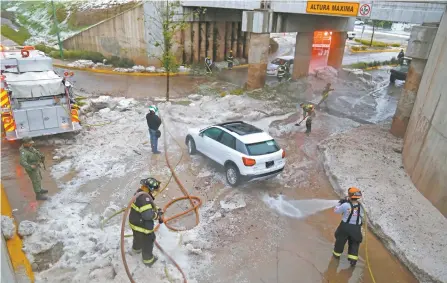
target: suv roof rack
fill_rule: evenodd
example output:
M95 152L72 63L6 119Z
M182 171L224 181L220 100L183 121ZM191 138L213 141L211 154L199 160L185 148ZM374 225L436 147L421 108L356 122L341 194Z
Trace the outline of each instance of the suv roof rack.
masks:
M238 134L239 135L245 135L264 132L260 129L250 124L248 124L242 121L234 121L232 122L228 122L219 124L219 126L220 126L232 132L234 132Z

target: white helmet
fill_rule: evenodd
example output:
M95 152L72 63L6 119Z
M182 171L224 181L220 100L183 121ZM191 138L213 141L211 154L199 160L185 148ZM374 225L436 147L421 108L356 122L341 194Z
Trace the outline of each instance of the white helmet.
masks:
M151 111L155 113L156 114L158 114L158 107L157 107L154 105L150 105L149 107L149 111Z

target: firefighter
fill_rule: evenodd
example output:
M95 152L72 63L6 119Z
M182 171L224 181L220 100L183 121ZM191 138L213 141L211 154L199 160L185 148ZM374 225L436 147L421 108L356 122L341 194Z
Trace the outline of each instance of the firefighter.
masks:
M331 88L331 83L328 83L324 89L322 93L322 98L318 104L317 105L318 107L321 103L325 102L329 95L329 92L335 90ZM325 105L327 105L326 102Z
M300 103L300 106L303 110L303 119L304 119L308 116L315 115L314 110L314 105L309 103Z
M402 65L403 63L404 57L405 55L403 49L401 49L397 57L398 59L399 64Z
M306 132L305 132L308 136L311 132L312 117L311 116L307 116L306 123Z
M228 69L230 69L230 71L233 67L234 60L232 52L232 50L230 50L229 53L228 57L227 55Z
M348 189L348 197L340 200L338 205L334 208L335 213L341 214L343 215L342 220L335 233L335 237L336 239L333 251L333 256L338 259L339 259L344 249L346 242L348 242L348 259L352 267L357 264L359 247L363 237L362 235L361 226L363 223L364 212L358 200L363 196L361 192L358 188L352 187Z
M136 192L147 192L150 196L144 194L139 196L131 206L131 211L129 215L129 221L133 234L133 244L132 248L135 253L139 253L142 252L143 263L150 267L159 259L153 255L153 249L156 238L154 231L155 226L154 221L158 220L160 224L164 223L162 218L163 212L155 205L154 200L153 192L159 190L161 183L154 178L147 178L140 181L140 187Z
M24 137L22 141L23 143L19 150L20 154L20 163L24 168L26 172L31 180L33 187L33 189L36 195L36 200L47 200L47 196L43 195L49 192L46 190L42 189L41 184L42 177L40 169L41 164L43 164L45 160L45 156L37 149L33 147L34 141L29 137Z
M212 64L212 62L210 58L208 57L205 58L205 62L206 72L209 74L213 73L212 72L211 68Z
M278 66L277 73L277 77L279 82L281 82L281 80L285 77L286 73L286 68L287 70L286 63L285 65L284 61L280 61L280 65Z

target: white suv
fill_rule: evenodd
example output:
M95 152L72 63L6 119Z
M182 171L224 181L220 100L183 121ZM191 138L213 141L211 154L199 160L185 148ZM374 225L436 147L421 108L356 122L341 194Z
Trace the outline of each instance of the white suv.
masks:
M281 149L272 137L260 129L252 125L239 121L234 121L215 125L201 130L197 129L190 129L185 141L188 146L189 153L194 154L198 151L221 165L225 167L227 182L232 186L236 186L243 180L255 180L271 178L283 171L286 162L285 151Z

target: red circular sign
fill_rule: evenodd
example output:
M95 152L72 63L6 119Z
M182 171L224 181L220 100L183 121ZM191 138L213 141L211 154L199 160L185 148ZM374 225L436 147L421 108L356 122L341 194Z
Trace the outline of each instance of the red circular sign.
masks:
M368 4L362 4L364 5L360 6L360 15L364 16L368 16L370 14L371 10L371 6Z

